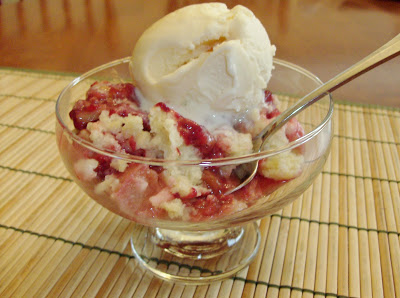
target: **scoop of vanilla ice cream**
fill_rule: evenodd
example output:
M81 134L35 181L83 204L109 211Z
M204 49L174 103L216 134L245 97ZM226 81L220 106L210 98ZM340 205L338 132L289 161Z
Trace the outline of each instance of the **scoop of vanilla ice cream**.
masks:
M249 9L239 5L230 10L223 3L208 3L187 6L169 14L155 23L145 31L136 44L133 53L130 65L133 78L139 90L139 95L154 103L162 101L184 116L190 118L210 129L230 122L236 118L240 118L250 110L260 108L264 100L264 91L271 76L275 46L271 45L267 32L259 21Z

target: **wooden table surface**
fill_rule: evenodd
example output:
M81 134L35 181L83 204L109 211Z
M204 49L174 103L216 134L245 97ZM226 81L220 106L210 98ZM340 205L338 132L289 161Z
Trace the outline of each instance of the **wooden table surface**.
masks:
M0 7L0 66L44 70L81 73L101 64L112 60L130 55L135 43L143 31L155 21L168 13L186 5L204 1L176 0L141 1L137 0L28 0L24 1L2 0ZM271 40L277 47L277 57L299 65L311 71L325 81L370 53L400 32L400 1L344 0L327 0L323 1L311 0L248 0L244 1L225 1L229 7L239 4L245 5L253 11L266 28ZM335 99L400 107L400 56L348 84L333 94Z

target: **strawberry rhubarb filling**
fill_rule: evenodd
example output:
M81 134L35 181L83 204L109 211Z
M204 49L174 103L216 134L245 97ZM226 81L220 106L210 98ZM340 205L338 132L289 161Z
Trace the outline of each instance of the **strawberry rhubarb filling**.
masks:
M288 181L296 177L301 173L304 160L301 150L291 150L260 161L259 171L251 183L238 191L226 196L226 191L238 185L241 180L234 166L197 166L166 164L162 166L156 166L109 157L85 148L73 142L67 146L72 146L76 150L69 150L74 161L73 170L77 179L84 185L91 188L92 195L106 198L119 212L129 219L154 218L174 220L199 221L222 217L242 210L254 204L258 198L266 196ZM268 123L279 114L279 102L276 96L265 90L264 106L257 113L241 119L229 126L219 127L211 131L192 120L182 116L164 102L160 102L148 109L141 108L141 102L136 94L135 86L129 83L94 82L86 94L86 98L76 102L70 114L77 135L93 144L96 148L134 156L173 160L197 160L238 156L252 153L252 138ZM302 136L304 132L298 121L293 119L267 143L267 149L273 149L284 145Z

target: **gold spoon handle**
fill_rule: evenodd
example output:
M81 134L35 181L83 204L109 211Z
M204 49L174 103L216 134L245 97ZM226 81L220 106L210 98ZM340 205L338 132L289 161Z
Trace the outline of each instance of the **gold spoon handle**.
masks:
M323 97L329 92L333 91L357 77L370 70L391 59L400 54L400 34L381 47L363 59L328 81L315 89L297 102L297 103L286 110L279 115L254 138L263 140L259 145L259 147L254 149L259 152L268 138L296 115Z
M323 97L329 92L333 91L364 73L395 57L400 54L400 34L399 34L381 47L363 59L328 81L318 87L302 98L294 105L290 107L279 115L262 130L253 140L254 148L252 149L256 152L260 152L264 145L269 138L292 118L299 113ZM226 195L232 193L248 184L253 179L257 172L259 162L255 161L252 164L252 171L249 177L236 187L225 193Z

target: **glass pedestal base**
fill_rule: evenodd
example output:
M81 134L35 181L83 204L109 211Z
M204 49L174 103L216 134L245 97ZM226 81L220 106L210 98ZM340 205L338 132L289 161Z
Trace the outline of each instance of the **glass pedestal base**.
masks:
M206 284L211 282L223 280L232 276L242 269L249 265L257 253L261 239L258 226L255 222L246 225L246 226L214 231L192 232L168 230L164 229L143 227L142 233L136 237L131 237L131 245L133 253L139 264L156 276L164 280L189 284Z

